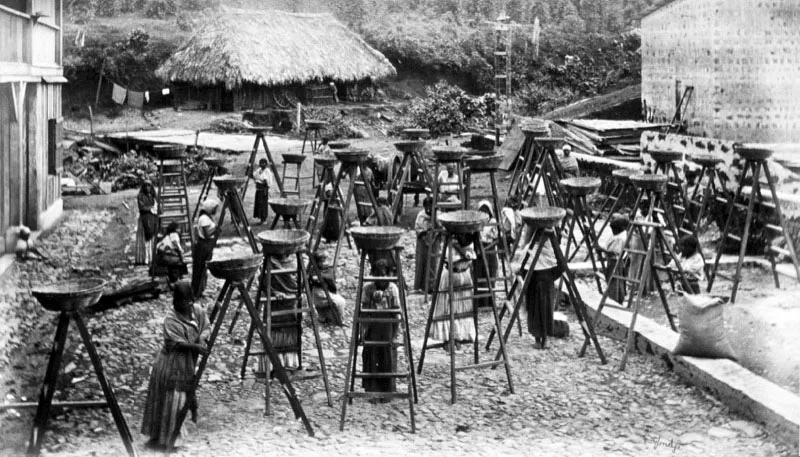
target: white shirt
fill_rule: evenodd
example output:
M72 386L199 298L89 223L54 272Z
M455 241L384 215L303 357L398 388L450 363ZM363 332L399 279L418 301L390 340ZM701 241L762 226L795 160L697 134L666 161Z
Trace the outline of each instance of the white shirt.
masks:
M460 181L458 176L455 172L452 177L449 176L447 170L443 170L439 175L437 179L437 183L439 184L439 192L444 193L454 194L458 193L458 185Z

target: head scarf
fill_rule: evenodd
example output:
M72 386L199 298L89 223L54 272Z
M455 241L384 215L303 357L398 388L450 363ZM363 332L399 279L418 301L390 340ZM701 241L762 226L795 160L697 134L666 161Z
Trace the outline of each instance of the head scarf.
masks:
M200 209L210 215L219 207L220 203L216 198L210 197L203 202Z
M189 304L193 303L193 295L191 285L188 281L180 281L175 284L173 294L173 307L177 309L179 308L183 308Z
M486 208L491 219L495 217L492 207L492 206L489 200L481 200L478 204L478 210L480 211Z

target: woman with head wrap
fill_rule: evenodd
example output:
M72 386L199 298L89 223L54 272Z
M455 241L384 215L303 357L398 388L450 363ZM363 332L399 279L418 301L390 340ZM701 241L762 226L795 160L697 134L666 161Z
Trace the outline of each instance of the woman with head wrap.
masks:
M192 278L192 289L194 298L199 299L202 295L205 289L207 277L206 264L211 259L216 241L218 229L217 225L213 219L219 207L219 200L212 198L208 198L203 203L196 223L194 228L195 232L195 239L192 254L193 265Z
M194 304L190 283L182 281L175 285L173 299L173 309L164 320L163 327L164 345L157 356L150 377L141 430L141 433L151 437L147 444L150 448L165 449L177 425L177 414L188 403L194 422L197 418L197 405L195 393L192 389L198 355L207 353L210 327L203 308Z
M562 271L557 262L551 240L544 238L530 240L530 249L535 253L538 247L535 243L542 243L542 248L536 263L533 267L533 273L529 284L525 292L526 296L527 323L528 331L534 336L536 344L539 349L545 349L547 336L552 336L554 332L554 311L556 292L555 282L560 276ZM520 270L519 274L524 277L528 272Z
M485 289L488 294L488 286L490 281L497 276L498 256L497 258L498 242L498 232L497 221L494 216L491 204L488 200L481 200L478 205L478 210L489 216L489 220L480 231L480 242L485 254L488 268L484 268L483 262L479 261L475 264L474 273L474 277L478 288ZM491 297L476 298L475 303L477 307L486 307L491 306ZM492 285L494 289L494 281Z
M416 242L415 267L414 290L422 290L426 285L426 277L430 277L428 284L434 283L431 271L437 271L430 264L430 250L433 239L431 235L432 224L431 226L432 197L428 196L423 201L423 210L418 212L415 222Z
M362 292L362 309L386 311L387 312L370 314L370 317L378 319L395 319L399 317L400 303L400 298L398 286L388 281L378 280L365 285ZM390 345L373 345L365 346L362 351L363 372L368 373L393 373L397 371L397 349ZM397 338L399 324L395 323L365 323L362 328L361 341L392 343ZM365 377L362 382L364 390L368 392L394 392L396 388L395 378L373 378ZM377 277L384 277L388 275L390 266L386 260L381 259L373 263L372 274ZM380 400L387 403L389 398Z
M434 318L443 318L434 322L429 335L432 339L445 342L445 350L449 351L453 349L449 344L451 332L456 346L460 343L474 341L476 335L475 320L469 316L454 319L454 328L451 328L449 319L451 302L449 291L451 287L453 291L452 306L455 314L471 313L474 311L473 294L473 283L470 268L476 255L472 246L475 236L468 234L458 234L447 247L445 253L445 264L439 281L434 312Z
M137 202L139 213L139 219L136 236L136 243L134 253L134 260L136 265L145 265L150 264L153 250L153 242L157 228L158 222L156 198L156 192L153 183L149 180L144 180L141 185L139 193L137 197Z
M268 161L262 157L259 162L259 167L254 171L253 176L256 188L253 218L260 220L260 224L264 224L268 217L269 201L269 192L271 187L273 187L274 179L272 173L268 167Z

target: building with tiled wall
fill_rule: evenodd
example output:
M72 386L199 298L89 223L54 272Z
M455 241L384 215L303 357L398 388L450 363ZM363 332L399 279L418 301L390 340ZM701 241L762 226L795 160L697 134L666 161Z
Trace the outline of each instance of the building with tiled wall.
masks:
M694 92L684 117L689 133L735 141L785 143L800 142L800 0L676 0L651 13L642 20L642 98L648 118L652 120L672 120L681 94L687 86L694 86Z

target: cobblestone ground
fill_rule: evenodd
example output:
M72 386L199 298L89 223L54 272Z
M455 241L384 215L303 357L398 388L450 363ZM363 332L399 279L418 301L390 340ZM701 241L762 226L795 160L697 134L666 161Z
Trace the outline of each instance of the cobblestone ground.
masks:
M602 365L593 351L584 358L576 357L583 339L571 314L571 337L553 340L547 350L534 350L532 337L514 332L508 344L513 367L514 394L510 394L503 369L458 372L459 402L449 404L449 359L441 349L428 353L418 384L420 398L415 407L417 433L410 431L408 403L396 400L386 405L373 405L358 399L348 410L344 431L338 430L353 301L349 303L346 328L322 326L322 342L329 371L334 407L328 407L321 377L299 380L293 383L317 435L311 439L293 415L277 383L273 383L273 416L263 417L263 382L253 376L254 362L243 381L238 376L249 318L241 317L232 334L221 332L199 391L200 417L197 425L191 424L178 455L193 456L240 455L504 455L637 456L641 455L788 456L792 453L762 428L739 417L696 388L685 385L664 366L644 357L632 356L624 373L616 371L623 344L604 338L599 339L610 363ZM137 303L89 317L89 325L142 456L151 454L141 448L145 438L138 433L151 363L161 344L160 326L171 305L169 296ZM44 450L51 455L121 455L125 453L109 414L98 410L58 411L51 422ZM41 312L34 325L22 326L8 363L2 365L2 393L10 401L37 397L53 332L53 316ZM4 290L5 296L27 311L36 306L26 293L27 281L67 276L68 261L75 263L92 251L76 247L103 230L106 213L72 213L48 242L61 262L59 268L21 267L18 287ZM99 398L99 389L75 335L71 333L65 372L57 398ZM0 455L18 455L24 452L33 410L0 412ZM419 357L427 309L421 294L409 297L410 322L415 359ZM344 295L351 301L356 287L356 254L345 247L343 261L350 269L338 272ZM307 325L304 331L305 368L318 368L312 333ZM485 339L491 324L489 312L481 314L481 339ZM221 286L220 280L211 280L206 304ZM410 277L414 265L406 252L405 277ZM458 353L459 362L466 363L472 354L467 348ZM144 273L141 269L130 269L120 274L131 277ZM407 234L403 244L413 251L413 237ZM481 351L484 361L494 354Z

